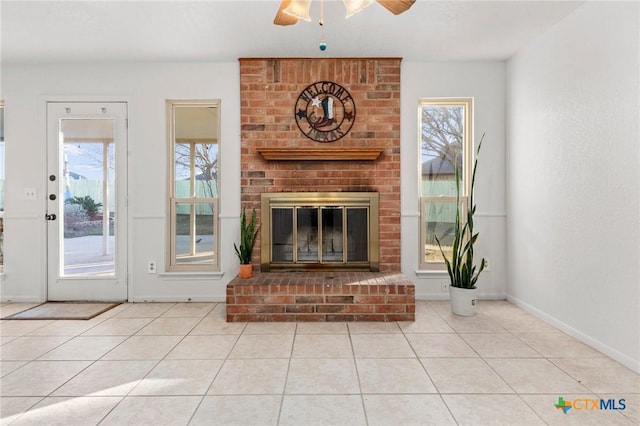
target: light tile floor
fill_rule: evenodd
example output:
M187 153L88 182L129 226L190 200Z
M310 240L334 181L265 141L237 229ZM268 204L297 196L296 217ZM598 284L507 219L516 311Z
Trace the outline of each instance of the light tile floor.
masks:
M419 301L414 323L225 323L225 304L207 303L170 303L124 304L89 321L0 321L0 363L1 425L277 425L445 425L640 424L640 376L505 301L481 301L476 317L466 318L451 315L447 302ZM565 414L554 406L562 396L564 400L613 399L619 409L624 398L625 410L570 410ZM0 309L3 316L26 307L19 304L3 304Z

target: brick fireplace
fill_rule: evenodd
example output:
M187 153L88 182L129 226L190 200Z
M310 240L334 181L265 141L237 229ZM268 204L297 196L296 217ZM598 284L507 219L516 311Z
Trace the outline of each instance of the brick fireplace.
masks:
M340 58L318 59L296 58L244 58L239 60L240 71L241 125L241 199L243 208L256 210L260 218L265 216L261 211L263 194L286 193L375 193L377 202L376 239L375 267L371 271L394 277L394 286L398 281L396 275L400 269L400 58ZM303 133L305 129L296 122L296 114L300 117L299 98L304 96L304 91L316 82L324 82L327 87L337 87L349 94L349 108L345 107L341 119L348 124L348 133L344 134L345 126L320 142L312 140ZM258 241L253 254L255 269L258 274L265 245ZM354 300L353 293L333 296L349 296L340 300ZM235 279L229 286L243 285ZM358 281L366 282L365 277L359 276ZM386 294L390 289L376 289ZM300 279L309 273L295 276ZM259 308L246 308L249 312ZM366 313L370 309L361 307Z

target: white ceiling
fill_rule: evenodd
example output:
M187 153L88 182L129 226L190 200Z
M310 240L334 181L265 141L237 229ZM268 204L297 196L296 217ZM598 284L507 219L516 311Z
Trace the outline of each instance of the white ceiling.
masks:
M228 62L243 57L398 57L411 61L505 60L581 5L583 1L448 1L418 0L406 13L395 16L376 3L348 20L344 18L345 10L340 1L325 0L325 38L328 48L324 53L320 51L321 30L318 24L320 0L314 0L311 7L312 22L301 21L285 28L272 24L280 0L245 1L241 0L160 1L2 1L0 6L2 63L53 63L119 61L195 61Z

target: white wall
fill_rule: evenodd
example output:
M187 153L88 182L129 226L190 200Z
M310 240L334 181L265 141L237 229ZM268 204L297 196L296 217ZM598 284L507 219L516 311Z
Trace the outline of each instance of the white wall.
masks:
M640 372L640 249L639 74L639 3L590 2L580 8L515 56L508 64L509 121L507 159L507 248L509 255L508 282L509 299L542 317L635 370Z
M485 138L480 155L477 175L475 199L477 206L475 226L479 235L476 253L479 259L485 256L490 262L490 269L482 273L479 280L479 297L485 299L506 299L506 256L505 153L505 62L487 62L425 63L403 62L401 81L401 185L402 191L401 202L402 270L416 285L416 297L422 299L448 299L448 292L441 284L450 282L446 272L439 273L418 271L419 259L419 184L418 103L421 98L432 98L453 97L474 99L474 137L477 145L484 132Z
M42 217L45 211L46 153L45 117L41 115L46 100L121 99L129 102L129 227L131 234L128 275L130 300L224 300L226 283L237 273L237 261L231 249L232 243L237 239L240 204L240 157L239 76L237 63L217 64L190 63L142 64L116 64L24 66L3 66L2 95L6 102L7 158L7 197L5 255L5 274L0 288L2 300L27 301L42 301L46 299L46 225ZM475 97L476 135L487 132L477 184L478 228L481 234L478 253L491 259L492 268L481 279L482 297L504 298L506 294L504 187L504 63L495 63L457 63L443 64L403 63L402 88L402 269L417 285L418 297L446 298L448 293L441 291L441 283L448 281L442 273L429 278L418 278L415 272L418 265L418 189L417 104L420 97ZM221 249L223 275L146 274L147 259L158 260L158 271L163 271L167 206L165 201L166 135L165 99L222 99L222 162ZM22 192L25 187L37 188L37 201L23 201Z
M217 64L192 63L108 64L49 66L3 66L1 95L6 105L6 182L5 243L5 274L0 288L2 300L27 301L44 301L46 296L46 238L45 229L46 151L45 118L41 113L46 100L118 99L129 101L129 229L131 233L128 276L130 300L224 300L226 283L237 273L237 259L232 250L232 242L236 240L240 210L239 67L237 63ZM221 193L223 197L221 207L221 263L223 276L210 275L146 274L147 259L157 259L159 271L163 271L165 262L167 137L165 99L221 99L222 128L221 141ZM37 200L25 202L22 198L23 188L37 188Z

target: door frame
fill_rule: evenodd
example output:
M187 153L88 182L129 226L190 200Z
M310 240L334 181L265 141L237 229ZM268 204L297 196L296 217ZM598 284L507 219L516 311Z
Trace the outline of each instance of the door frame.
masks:
M127 223L123 236L126 253L124 257L126 264L122 266L126 289L126 298L121 301L131 302L133 297L132 262L132 239L129 225L132 220L132 214L129 203L131 188L130 180L131 172L131 162L129 161L130 145L132 130L130 115L132 108L131 98L127 96L38 96L39 116L38 120L41 137L46 153L46 166L41 180L44 184L42 191L42 210L41 219L47 212L48 202L48 178L49 174L48 143L49 134L48 127L48 103L124 103L126 107L126 120L125 163L122 168L126 174L126 181L124 187L124 216ZM49 281L48 225L47 220L42 219L42 242L43 251L41 275L42 274L41 301L49 301L48 293Z

